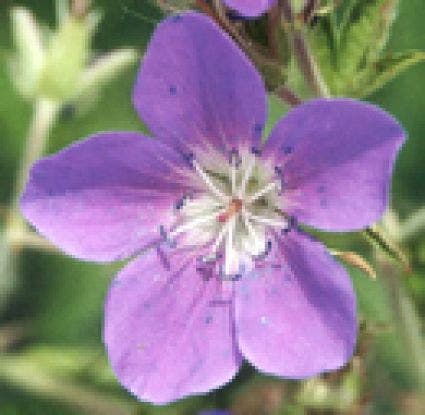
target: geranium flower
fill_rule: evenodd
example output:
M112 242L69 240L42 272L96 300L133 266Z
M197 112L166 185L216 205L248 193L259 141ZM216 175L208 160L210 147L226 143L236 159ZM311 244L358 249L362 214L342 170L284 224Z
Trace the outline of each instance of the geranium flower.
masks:
M236 374L244 357L263 372L290 378L305 378L343 366L351 356L356 339L356 299L348 273L327 251L326 247L299 229L298 222L329 231L355 231L377 221L387 205L392 165L405 133L389 114L374 106L349 99L315 99L296 108L278 122L264 146L261 137L266 117L266 92L260 76L240 50L209 18L194 12L168 18L158 26L149 44L134 90L134 105L156 140L135 132L109 132L96 134L36 163L21 201L24 214L39 231L69 254L85 260L104 262L135 256L112 282L105 308L104 340L112 367L121 383L138 398L156 403L167 403L187 395L202 393L224 384Z
M264 13L272 6L276 3L276 0L224 0L224 3L230 8L238 12L243 16L250 17L256 17Z

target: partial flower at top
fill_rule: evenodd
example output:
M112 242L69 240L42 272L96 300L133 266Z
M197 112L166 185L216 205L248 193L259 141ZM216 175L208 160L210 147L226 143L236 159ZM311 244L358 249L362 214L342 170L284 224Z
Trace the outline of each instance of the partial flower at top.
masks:
M99 133L35 163L20 205L25 216L44 235L72 256L88 260L106 262L135 256L112 282L105 307L104 339L112 367L121 383L138 398L159 404L215 389L232 379L244 357L261 371L288 378L304 378L340 368L352 357L357 331L355 297L349 275L320 242L300 230L298 222L329 231L358 231L379 219L387 205L392 167L405 134L393 117L375 106L349 99L316 99L299 106L278 122L265 145L261 138L266 118L266 93L260 75L236 45L208 18L198 13L187 13L167 18L157 27L146 53L134 89L134 105L156 140L135 132Z
M224 3L230 8L236 11L243 16L252 17L256 17L266 12L270 7L276 3L276 0L224 0Z

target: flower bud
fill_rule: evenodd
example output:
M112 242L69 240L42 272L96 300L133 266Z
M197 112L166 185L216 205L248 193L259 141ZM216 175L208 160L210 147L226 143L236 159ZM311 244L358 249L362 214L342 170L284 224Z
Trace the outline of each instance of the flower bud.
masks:
M52 37L46 53L45 64L41 75L39 87L40 93L51 99L65 100L73 94L75 87L84 68L88 57L90 42L89 33L90 29L86 19L79 19L69 16L64 22L59 29Z

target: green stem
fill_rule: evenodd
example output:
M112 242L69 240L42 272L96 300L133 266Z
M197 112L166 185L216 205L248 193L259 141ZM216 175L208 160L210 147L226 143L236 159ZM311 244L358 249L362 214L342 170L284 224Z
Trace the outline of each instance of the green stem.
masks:
M422 336L422 332L421 323L419 319L413 303L400 281L402 277L396 267L378 252L378 257L383 284L386 286L389 293L397 324L399 329L403 335L403 340L409 352L405 354L411 363L411 367L415 372L418 383L421 389L425 388L425 362L424 357L425 345Z
M88 415L130 415L135 413L137 406L119 399L111 397L84 386L79 386L72 382L58 377L49 372L45 371L36 364L31 362L27 362L23 358L5 355L0 356L0 379L21 389L28 392L51 399L59 400L65 404L81 410Z
M286 28L292 48L293 54L306 81L317 96L328 98L331 96L329 89L321 73L314 56L304 35L304 31L302 27L295 24L294 16L291 3L291 0L279 0L279 3L283 19L286 24Z
M45 150L50 132L57 118L60 107L58 102L45 99L38 99L34 104L33 116L29 130L17 175L15 185L13 200L7 223L6 233L12 235L21 234L26 231L26 226L19 211L19 199L23 191L28 178L29 172L34 162L41 157Z
M403 265L406 272L410 272L410 265L408 260L402 251L392 243L388 239L384 234L384 232L376 226L368 227L364 230L364 235L378 247L382 251Z
M23 190L28 177L29 171L33 163L44 153L47 141L51 130L56 120L59 109L59 105L57 102L45 99L38 99L34 105L33 115L18 173L15 186L14 206L18 205L19 198Z

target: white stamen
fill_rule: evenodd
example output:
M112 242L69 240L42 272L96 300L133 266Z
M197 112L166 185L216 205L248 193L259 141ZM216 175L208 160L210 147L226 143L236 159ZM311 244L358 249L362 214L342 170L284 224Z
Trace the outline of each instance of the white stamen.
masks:
M257 240L257 236L255 231L252 225L249 220L248 215L249 214L244 207L243 209L242 207L242 217L245 225L248 230L249 235L250 235L253 240Z
M247 211L246 214L249 218L259 223L260 223L274 227L285 228L288 226L288 223L272 219L272 218L263 217L252 214L251 213Z
M255 161L256 161L255 157L252 157L249 162L249 164L246 170L244 175L239 189L238 196L239 198L243 198L243 197L245 193L246 187L252 175L252 172L255 165Z
M246 228L247 228L249 236L251 237L251 242L255 249L261 245L262 241L260 237L257 234L249 219L249 215L247 211L244 209L242 211L242 217Z
M224 210L223 210L204 216L198 217L177 227L174 231L170 233L169 238L172 239L178 235L185 232L189 231L195 228L200 225L210 222L216 221L217 217L221 214L227 212Z
M231 191L232 195L235 194L236 188L236 166L234 162L232 161L230 168L231 184Z
M226 222L222 227L220 231L212 248L212 253L215 254L216 254L222 242L228 231L229 225L230 222Z
M225 255L225 275L232 275L235 261L237 259L235 253L233 244L234 230L236 221L236 217L232 217L229 222L226 242Z
M257 192L248 199L246 203L251 204L256 201L260 198L274 189L277 188L277 184L276 182L272 182Z
M200 166L196 160L193 160L193 165L195 169L199 175L203 180L208 187L217 197L223 201L228 201L229 198L220 191L212 181L210 177L207 174Z

